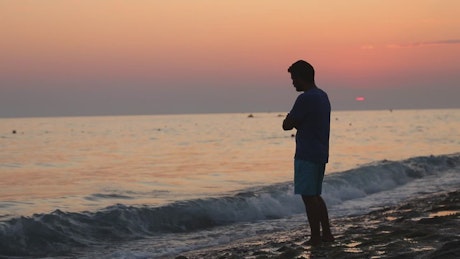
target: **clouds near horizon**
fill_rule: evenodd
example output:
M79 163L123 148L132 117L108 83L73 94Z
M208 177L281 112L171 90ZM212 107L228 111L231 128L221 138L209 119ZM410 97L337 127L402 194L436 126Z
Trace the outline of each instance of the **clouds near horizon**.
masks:
M451 39L449 40L427 41L425 42L415 42L407 44L393 44L387 45L387 47L392 48L403 48L422 47L430 46L449 45L460 45L460 39Z

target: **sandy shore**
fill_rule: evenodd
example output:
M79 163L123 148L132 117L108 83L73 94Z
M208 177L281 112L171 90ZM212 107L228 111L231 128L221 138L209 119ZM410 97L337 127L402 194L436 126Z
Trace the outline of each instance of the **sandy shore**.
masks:
M223 259L230 258L252 258L256 259L271 258L394 258L460 258L460 191L433 194L410 200L393 207L383 208L365 215L331 220L336 238L335 243L324 243L317 247L311 247L305 244L309 234L308 226L288 232L279 232L238 241L227 245L188 252L177 256L176 259L215 258Z

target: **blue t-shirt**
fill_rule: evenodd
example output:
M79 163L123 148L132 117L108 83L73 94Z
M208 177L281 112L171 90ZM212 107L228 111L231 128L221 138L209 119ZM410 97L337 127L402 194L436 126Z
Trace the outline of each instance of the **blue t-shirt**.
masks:
M322 90L316 87L306 91L298 96L289 114L296 122L296 127L297 131L296 138L296 146L295 159L299 159L319 163L327 163L329 155L330 118L331 106L327 94Z

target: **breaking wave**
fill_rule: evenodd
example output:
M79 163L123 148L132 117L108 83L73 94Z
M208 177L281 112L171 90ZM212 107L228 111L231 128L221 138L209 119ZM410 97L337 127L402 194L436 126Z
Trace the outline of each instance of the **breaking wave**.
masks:
M74 213L57 210L48 214L36 214L30 217L20 217L0 222L0 256L53 256L64 255L85 247L145 238L166 233L189 232L238 223L282 218L305 212L298 198L293 195L292 183L281 183L279 184L246 190L230 196L182 201L158 207L144 206L128 206L121 204L111 206L99 211ZM440 176L449 172L459 173L460 161L460 153L448 155L421 157L416 157L401 161L379 161L343 172L327 175L324 182L323 195L330 206L339 205L347 201L357 199L396 188L425 177Z

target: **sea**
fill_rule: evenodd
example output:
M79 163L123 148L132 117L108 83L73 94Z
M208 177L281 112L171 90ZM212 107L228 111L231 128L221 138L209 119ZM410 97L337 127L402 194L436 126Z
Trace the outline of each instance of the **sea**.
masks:
M177 115L25 118L0 118L0 257L13 258L172 258L184 252L225 244L243 238L292 229L304 225L307 231L305 211L300 197L293 194L293 158L295 146L295 131L283 131L281 126L285 113L264 113L195 114ZM323 197L327 204L331 219L363 214L417 196L446 191L459 190L460 184L460 109L427 110L332 111L331 119L330 160L327 166L323 189Z

